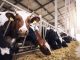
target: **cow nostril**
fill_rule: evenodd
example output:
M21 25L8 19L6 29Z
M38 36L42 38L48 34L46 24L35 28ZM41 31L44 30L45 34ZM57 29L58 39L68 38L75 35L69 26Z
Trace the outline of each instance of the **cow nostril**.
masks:
M24 32L27 33L27 31Z
M27 30L26 32L28 32Z
M20 32L22 32L21 28L19 31Z

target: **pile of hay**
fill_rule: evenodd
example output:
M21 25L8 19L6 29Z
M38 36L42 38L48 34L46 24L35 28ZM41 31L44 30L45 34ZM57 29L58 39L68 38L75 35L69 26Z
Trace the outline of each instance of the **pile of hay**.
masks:
M20 56L17 56L17 60L80 60L80 58L78 57L76 57L75 50L78 45L78 42L76 41L71 41L71 43L68 43L68 47L64 48L62 48L52 51L52 54L50 56L46 56L44 55L40 52L34 52L29 54L25 54Z

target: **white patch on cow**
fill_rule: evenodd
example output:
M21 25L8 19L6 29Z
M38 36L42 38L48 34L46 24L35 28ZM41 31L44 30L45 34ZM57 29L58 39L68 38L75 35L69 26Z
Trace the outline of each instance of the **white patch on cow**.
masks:
M23 25L19 30L21 29L23 31L28 30L26 26L25 20L26 22L27 17L31 15L32 14L24 11L16 11L22 18L24 23L23 24Z
M14 37L11 42L12 43L14 43L16 39Z
M29 30L27 29L25 21L22 22L24 22L23 25L19 30L21 29L23 33L24 32Z
M50 30L50 27L47 27L47 30Z
M51 53L51 50L49 45L46 41L45 44L45 45L49 50Z
M35 30L39 31L39 29L37 25L32 23L31 22L30 26L33 30L34 32Z
M0 48L1 52L2 55L9 54L10 54L10 49L6 47L7 48Z
M6 12L0 12L0 26L4 25L5 22L8 21L8 18L5 16Z

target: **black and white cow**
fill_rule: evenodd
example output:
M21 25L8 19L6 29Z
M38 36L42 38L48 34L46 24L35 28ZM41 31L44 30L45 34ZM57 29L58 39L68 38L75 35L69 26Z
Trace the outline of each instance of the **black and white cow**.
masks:
M16 35L14 30L15 29L11 27L13 22L15 18L12 12L9 13L8 11L4 12L0 12L0 60L12 60L12 57L14 52L15 46L14 48L15 42L15 35Z
M46 35L45 39L47 40L53 50L54 49L61 48L61 41L60 41L58 36L57 36L56 32L51 29L50 29L46 31Z
M68 43L70 43L70 42L72 39L72 37L63 32L60 33L60 34L63 40L64 40Z
M57 31L55 31L52 29L47 29L46 33L46 37L45 38L50 45L52 49L57 49L63 47L67 47L67 46L66 42L62 40L61 42L59 35L58 37L58 35Z

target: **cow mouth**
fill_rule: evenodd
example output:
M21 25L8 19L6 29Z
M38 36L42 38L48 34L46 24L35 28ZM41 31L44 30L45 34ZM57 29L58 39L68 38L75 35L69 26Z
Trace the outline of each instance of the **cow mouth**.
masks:
M18 33L19 35L19 37L24 37L28 35L28 33L24 32L26 33Z

